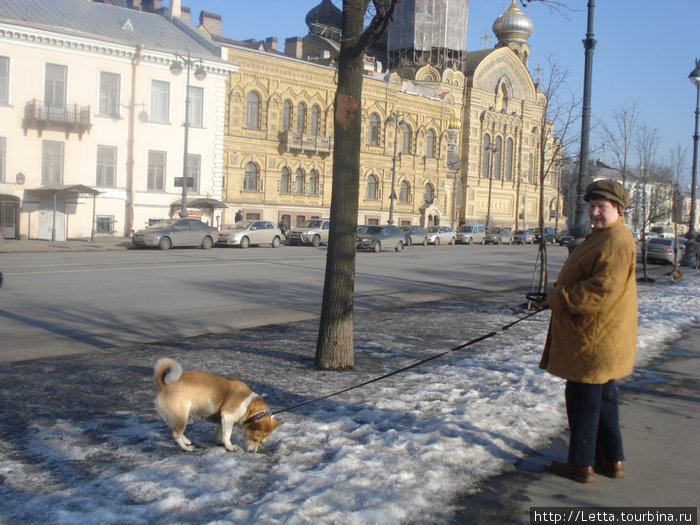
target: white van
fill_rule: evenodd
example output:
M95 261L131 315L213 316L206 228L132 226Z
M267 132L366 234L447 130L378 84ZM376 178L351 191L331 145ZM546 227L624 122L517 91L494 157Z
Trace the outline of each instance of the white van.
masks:
M457 233L456 243L467 244L478 243L485 244L485 235L486 231L483 224L465 224L460 227Z

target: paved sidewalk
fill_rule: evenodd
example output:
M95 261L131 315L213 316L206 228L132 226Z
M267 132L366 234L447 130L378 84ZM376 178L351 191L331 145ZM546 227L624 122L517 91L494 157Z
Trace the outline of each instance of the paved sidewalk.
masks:
M130 238L122 237L98 237L93 241L89 239L73 239L65 241L27 240L5 240L0 246L0 253L41 252L70 252L93 251L125 250L132 246Z
M620 415L626 458L625 464L626 478L611 479L596 474L596 483L582 484L550 474L546 466L553 460L566 458L569 435L564 435L549 448L515 466L509 471L488 481L478 495L466 498L460 503L461 509L455 516L454 523L465 524L499 523L510 524L529 524L531 507L698 507L700 500L700 447L698 440L700 428L700 325L685 332L668 353L646 368L635 371L634 379L621 388Z

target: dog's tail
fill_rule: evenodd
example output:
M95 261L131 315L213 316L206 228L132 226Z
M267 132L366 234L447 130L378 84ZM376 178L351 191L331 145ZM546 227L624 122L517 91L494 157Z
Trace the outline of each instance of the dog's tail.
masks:
M180 364L171 358L162 358L157 361L154 370L154 380L159 389L163 387L164 385L178 381L182 374L182 368Z

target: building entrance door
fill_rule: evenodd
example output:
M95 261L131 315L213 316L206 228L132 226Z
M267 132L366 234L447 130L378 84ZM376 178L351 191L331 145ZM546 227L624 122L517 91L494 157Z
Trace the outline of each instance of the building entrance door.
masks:
M18 238L19 197L9 195L0 195L0 227L2 227L4 231L4 237L7 239L14 239Z
M52 197L42 197L40 201L38 232L38 238L44 240L52 240L52 234L55 226L55 241L66 241L65 230L65 212L64 214L65 198L59 194L56 198L56 209L53 208L54 202Z

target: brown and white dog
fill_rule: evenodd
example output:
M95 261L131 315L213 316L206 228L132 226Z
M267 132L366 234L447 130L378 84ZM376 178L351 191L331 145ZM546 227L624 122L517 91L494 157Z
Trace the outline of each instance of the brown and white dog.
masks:
M181 365L171 358L162 358L155 364L154 379L159 391L155 400L156 410L163 420L171 426L173 438L184 451L194 451L191 441L185 437L184 431L188 423L192 423L195 418L203 418L218 424L216 441L231 452L239 449L230 442L233 424L239 425L243 429L247 452L256 452L258 448L282 422L278 422L269 412L269 407L265 401L241 381L227 379L207 373L192 371L183 373Z

